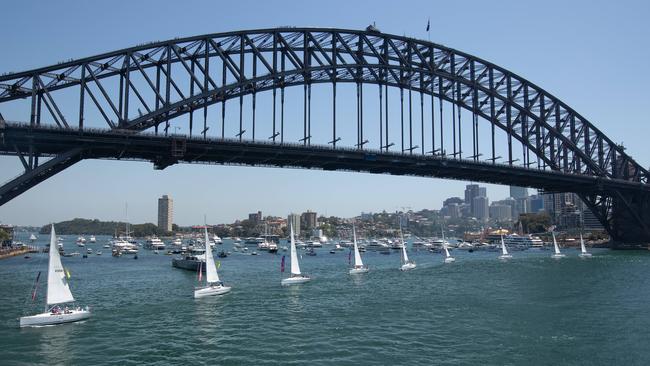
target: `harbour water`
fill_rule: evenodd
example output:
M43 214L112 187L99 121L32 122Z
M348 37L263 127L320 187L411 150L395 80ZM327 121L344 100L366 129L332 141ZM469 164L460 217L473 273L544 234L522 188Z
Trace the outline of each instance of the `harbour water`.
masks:
M419 265L413 272L399 272L399 254L364 253L364 262L371 266L370 274L354 277L347 274L348 251L330 254L328 247L318 250L318 256L302 256L301 269L315 279L305 285L282 288L280 269L281 255L262 254L254 256L237 253L221 260L220 276L234 290L225 296L194 300L192 296L197 274L171 267L171 257L141 249L136 261L130 256L115 258L103 247L106 238L98 238L98 243L88 246L105 254L62 258L71 275L70 284L78 303L91 305L93 316L89 321L52 327L19 329L17 317L43 309L42 292L34 304L29 293L38 270L46 276L47 254L33 254L31 259L17 257L0 261L0 296L3 310L0 314L0 358L2 365L89 365L168 364L259 365L293 364L328 365L362 364L466 365L647 365L650 361L650 349L646 341L650 335L650 280L650 253L593 249L594 258L581 261L575 248L563 249L568 258L552 260L549 251L530 250L515 253L509 263L496 260L498 253L454 251L458 262L445 265L441 254L414 252L410 255ZM66 249L74 249L73 237L66 238ZM226 241L223 248L230 249L232 244Z

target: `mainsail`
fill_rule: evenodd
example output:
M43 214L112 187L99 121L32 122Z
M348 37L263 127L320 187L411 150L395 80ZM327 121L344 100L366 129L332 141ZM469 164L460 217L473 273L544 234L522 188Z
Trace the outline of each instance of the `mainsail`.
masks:
M561 254L559 248L558 243L557 245L556 239L553 231L552 234L554 246L555 254Z
M363 266L363 264L359 251L357 243L355 228L353 224L353 236L355 263L355 267L359 267Z
M297 252L295 244L294 235L293 225L291 225L290 236L291 246L290 250L291 262L291 274L294 275L300 275L301 273L299 265L298 260Z
M47 304L51 305L70 302L74 302L74 298L69 288L66 277L66 274L61 262L60 255L57 246L56 236L53 224L51 227L51 233L49 253L48 285L47 292Z
M205 253L206 275L206 279L207 283L216 283L220 282L213 256L211 247L207 231L207 226L205 229Z

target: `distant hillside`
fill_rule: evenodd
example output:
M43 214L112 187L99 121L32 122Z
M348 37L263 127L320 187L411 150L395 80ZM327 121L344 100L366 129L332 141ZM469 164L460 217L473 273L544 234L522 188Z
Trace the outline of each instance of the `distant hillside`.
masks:
M57 234L66 235L84 235L88 234L99 235L113 235L117 232L118 236L125 233L125 223L110 221L106 222L95 219L90 219L74 218L76 219L54 223ZM159 230L155 224L149 223L143 224L134 224L130 225L130 235L139 237L151 235L165 235L169 233ZM40 229L39 234L50 234L50 225L45 225Z

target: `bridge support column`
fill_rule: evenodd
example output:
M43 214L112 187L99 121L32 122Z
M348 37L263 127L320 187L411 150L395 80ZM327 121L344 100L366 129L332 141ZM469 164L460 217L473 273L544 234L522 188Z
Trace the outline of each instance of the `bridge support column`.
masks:
M615 192L612 202L612 224L613 228L612 241L615 248L623 249L628 248L648 248L650 241L650 194L646 193L627 193Z

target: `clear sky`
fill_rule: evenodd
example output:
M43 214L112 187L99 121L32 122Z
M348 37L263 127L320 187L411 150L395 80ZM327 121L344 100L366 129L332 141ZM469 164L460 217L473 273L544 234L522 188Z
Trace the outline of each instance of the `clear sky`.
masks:
M283 26L311 26L362 29L374 21L383 32L425 39L427 18L431 17L431 40L489 60L530 80L561 99L595 124L616 142L623 142L632 156L645 167L650 165L650 144L646 143L650 118L645 110L650 99L650 75L647 71L650 49L650 1L557 1L534 2L520 1L325 1L156 1L31 1L9 2L3 5L0 72L17 71L48 65L71 58L79 58L151 41L225 31ZM394 210L403 207L439 209L443 200L450 196L462 196L466 182L366 174L285 169L191 165L177 165L155 172L149 162L83 161L32 189L0 208L0 222L17 224L41 224L78 217L124 220L124 204L128 201L130 222L155 222L158 196L168 193L174 199L176 223L183 225L202 222L205 213L210 222L229 222L258 210L266 214L284 215L309 209L325 214L349 217L364 211ZM0 182L19 174L21 164L15 158L0 158ZM487 185L491 201L508 196L507 187Z

